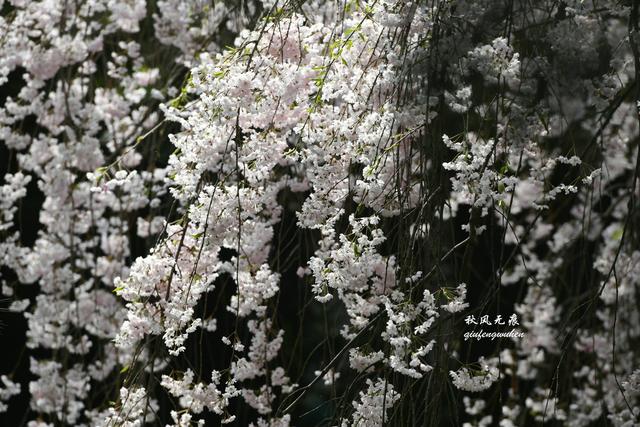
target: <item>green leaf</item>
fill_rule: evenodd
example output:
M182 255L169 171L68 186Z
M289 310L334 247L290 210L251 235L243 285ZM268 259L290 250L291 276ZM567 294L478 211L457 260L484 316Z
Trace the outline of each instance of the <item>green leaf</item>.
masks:
M622 228L618 228L612 235L612 239L617 240L621 240L623 235L623 230Z

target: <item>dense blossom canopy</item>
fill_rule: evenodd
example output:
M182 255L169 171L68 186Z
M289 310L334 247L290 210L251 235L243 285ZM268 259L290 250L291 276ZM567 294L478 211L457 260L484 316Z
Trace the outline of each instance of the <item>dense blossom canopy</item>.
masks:
M350 426L411 425L515 426L538 425L640 425L640 149L640 1L586 0L448 0L242 1L164 0L0 0L0 279L7 323L24 326L20 356L1 366L0 409L10 424L32 427L75 426L312 425Z

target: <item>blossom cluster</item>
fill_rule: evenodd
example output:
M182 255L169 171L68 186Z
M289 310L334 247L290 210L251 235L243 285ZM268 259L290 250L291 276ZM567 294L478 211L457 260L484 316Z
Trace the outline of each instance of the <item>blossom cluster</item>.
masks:
M0 412L9 412L17 397L28 392L27 426L199 426L217 423L271 427L304 424L306 417L324 411L330 426L418 425L512 426L551 421L575 427L603 421L619 427L640 423L640 339L638 226L640 109L640 50L638 6L612 1L497 2L490 0L295 2L268 0L215 2L168 0L9 1L0 1L0 89L7 94L0 104L0 150L8 158L0 184L0 280L10 315L23 318L28 373L1 372ZM464 333L470 325L519 326L518 334L493 335L480 344ZM316 395L325 396L326 410L313 403Z

